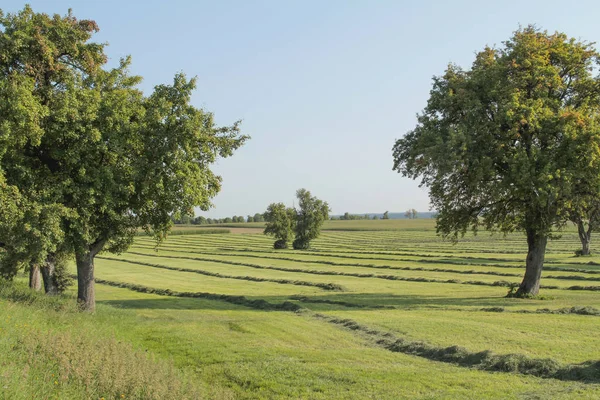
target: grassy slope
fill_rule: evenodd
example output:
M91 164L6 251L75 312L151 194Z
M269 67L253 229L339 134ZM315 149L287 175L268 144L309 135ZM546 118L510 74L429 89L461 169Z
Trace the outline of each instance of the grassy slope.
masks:
M97 315L82 314L76 311L73 297L50 298L28 291L23 282L15 285L0 284L0 360L0 399L77 399L124 398L133 399L227 398L227 392L193 382L193 374L177 369L170 360L158 358L127 342L122 341L120 333L129 329L136 324L136 314L100 305Z
M492 374L429 361L416 357L392 353L376 347L364 338L307 316L284 312L263 312L201 300L167 298L100 286L99 296L102 302L136 310L139 320L134 329L126 333L127 338L165 356L172 357L177 366L195 368L202 381L230 388L237 398L390 398L518 398L531 394L568 398L574 395L591 398L600 394L599 388L594 385L544 380L510 374ZM435 379L431 379L431 368L435 368Z
M87 398L150 398L150 392L157 398L321 398L495 398L500 392L504 398L516 398L535 393L554 393L559 398L574 396L593 398L594 392L585 384L554 382L508 374L490 374L434 362L436 372L435 385L429 379L432 363L420 358L391 353L373 346L360 337L305 316L281 312L260 312L219 302L193 299L173 299L103 286L98 286L99 306L96 316L78 314L69 308L58 311L35 304L27 306L4 300L0 301L0 352L11 355L2 359L0 399L43 398ZM110 346L120 346L100 359L106 368L87 369L78 365L79 374L67 374L60 362L64 350L40 352L34 344L42 342L50 330L52 340L44 348L54 343L61 346L77 347L80 343L76 336L87 338L98 349ZM192 374L196 388L182 390L178 381L186 379L181 373L172 369L171 363ZM141 364L149 353L157 355L151 366ZM119 378L136 374L133 382L119 383ZM85 357L70 356L78 362ZM143 386L147 392L135 392ZM77 334L67 333L76 329Z
M600 398L600 385L538 378L518 374L485 372L385 350L367 335L315 318L314 312L357 321L361 324L411 340L423 340L437 346L461 345L471 351L492 350L500 354L515 353L537 358L551 357L562 365L600 359L597 331L600 326L600 317L580 315L524 314L517 311L580 306L600 307L600 292L557 290L543 291L552 298L544 300L504 299L507 288L483 286L400 281L315 274L310 271L365 272L413 277L519 281L519 277L484 275L477 272L522 272L523 239L520 235L468 237L456 246L436 239L431 220L395 220L387 221L332 221L349 229L325 232L310 252L272 252L272 240L261 235L184 235L171 237L160 252L154 252L150 238L138 237L132 252L110 258L207 271L230 275L342 284L346 291L332 292L309 286L211 277L188 272L172 271L107 259L97 260L97 277L165 289L245 296L249 299L263 299L275 304L289 300L312 311L301 313L257 310L221 301L160 296L97 284L98 312L94 317L62 312L56 314L32 313L36 306L15 305L0 299L0 329L7 309L18 322L64 329L76 326L110 341L111 337L157 356L163 370L173 364L185 372L171 372L182 381L191 373L197 391L210 398L513 398ZM578 238L568 230L560 241L551 242L548 265L580 270L576 272L548 272L544 275L597 276L598 266L586 264L598 257L579 259L571 256ZM233 263L300 269L305 273L259 269ZM434 268L474 270L475 275L430 271ZM13 360L8 377L20 376L23 363ZM548 280L543 281L561 286L599 282ZM376 269L367 265L420 268L424 270ZM12 378L10 385L31 384L34 378ZM172 257L207 257L221 262L192 260ZM503 307L504 313L482 311L481 307ZM0 331L0 353L9 348ZM48 377L38 370L30 377ZM332 261L335 265L322 264L313 261ZM0 397L13 398L3 393L0 384ZM65 390L61 398L71 398Z

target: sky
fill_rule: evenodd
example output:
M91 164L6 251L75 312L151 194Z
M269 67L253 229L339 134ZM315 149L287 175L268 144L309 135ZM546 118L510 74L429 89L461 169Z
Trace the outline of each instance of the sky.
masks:
M329 203L333 214L401 211L412 208L422 211L430 210L427 189L393 171L392 147L395 141L416 125L416 116L426 105L433 77L442 74L450 61L468 69L476 52L487 46L500 46L520 26L532 24L549 31L562 31L574 38L591 42L600 41L600 2L583 0L575 2L553 1L410 1L345 0L264 1L232 0L213 1L101 0L30 0L35 12L66 14L70 7L78 19L94 19L101 29L93 40L109 44L106 51L112 65L127 54L132 56L131 72L144 78L141 88L149 95L156 84L171 83L175 74L181 72L198 78L198 88L193 98L194 105L214 113L217 123L225 126L242 119L242 132L252 139L231 158L219 160L212 169L223 178L222 191L213 201L214 209L196 214L214 218L263 212L272 201L293 204L296 189L305 188ZM17 12L26 2L3 0L0 8L5 12Z

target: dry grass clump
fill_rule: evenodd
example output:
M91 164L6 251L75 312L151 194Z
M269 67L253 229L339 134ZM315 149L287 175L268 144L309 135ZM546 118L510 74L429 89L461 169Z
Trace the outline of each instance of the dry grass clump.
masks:
M131 344L120 341L106 334L106 330L92 324L81 315L64 304L75 303L71 300L60 297L52 298L34 293L19 285L1 282L0 289L0 379L0 398L53 398L68 399L72 398L99 399L195 399L203 397L185 373L166 360L157 358L149 353L135 349ZM61 324L53 326L46 323L50 320L60 320Z
M180 372L169 364L134 349L128 344L120 342L113 338L106 339L84 336L68 332L42 332L38 331L20 335L16 338L13 348L25 361L25 369L32 371L51 371L57 385L69 385L77 387L82 398L125 398L148 399L176 399L200 397L192 385L182 379Z

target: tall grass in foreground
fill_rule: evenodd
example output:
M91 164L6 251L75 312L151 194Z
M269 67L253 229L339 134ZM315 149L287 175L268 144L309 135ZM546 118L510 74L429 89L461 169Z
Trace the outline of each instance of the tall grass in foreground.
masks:
M134 349L131 345L101 333L104 329L95 329L93 316L82 316L76 312L73 299L49 298L29 291L24 285L0 282L0 376L0 399L72 399L189 399L203 398L198 388L193 385L184 373L165 360L155 358L150 354Z

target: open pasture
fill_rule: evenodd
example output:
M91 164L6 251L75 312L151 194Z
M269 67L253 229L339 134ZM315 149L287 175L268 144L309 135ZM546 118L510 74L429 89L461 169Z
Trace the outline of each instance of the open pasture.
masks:
M574 252L579 246L576 231L566 230L561 239L550 243L540 299L506 299L510 284L521 282L527 243L521 234L467 236L454 245L437 237L431 220L411 221L340 221L328 226L309 251L273 250L271 238L255 233L173 235L157 250L149 237L138 237L129 252L119 255L103 254L96 262L98 303L128 309L127 314L138 321L120 334L194 372L204 384L213 385L236 398L597 398L600 394L597 360L600 356L600 257L575 258Z

